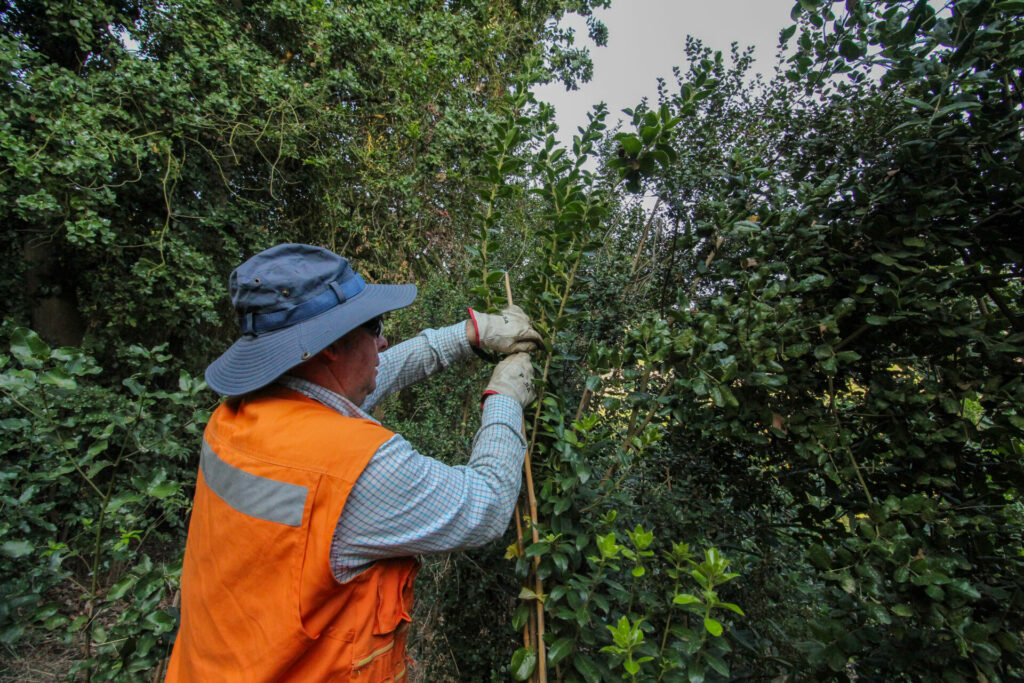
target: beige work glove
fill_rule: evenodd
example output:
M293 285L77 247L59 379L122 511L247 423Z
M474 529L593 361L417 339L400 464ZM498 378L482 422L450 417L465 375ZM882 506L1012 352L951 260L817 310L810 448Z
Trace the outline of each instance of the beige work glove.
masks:
M533 328L529 318L522 309L515 305L510 305L498 314L486 314L469 309L470 316L477 333L477 347L507 354L536 350L542 346L542 339L539 333Z
M495 393L511 397L518 401L523 408L530 404L537 396L532 382L534 373L530 355L524 352L520 352L508 356L496 365L493 371L491 379L484 393L484 397Z

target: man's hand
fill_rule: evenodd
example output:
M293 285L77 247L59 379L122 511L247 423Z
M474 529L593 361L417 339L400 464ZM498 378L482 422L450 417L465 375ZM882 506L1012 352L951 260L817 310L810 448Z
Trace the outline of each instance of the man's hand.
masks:
M536 393L532 383L534 372L529 353L519 352L508 356L495 366L491 379L485 392L485 396L494 393L505 395L515 399L524 408L536 398Z
M474 344L474 334L470 333L470 342L481 348L508 354L537 350L542 344L542 337L532 326L529 318L522 309L515 305L511 305L496 315L486 314L470 309L471 323L476 339Z

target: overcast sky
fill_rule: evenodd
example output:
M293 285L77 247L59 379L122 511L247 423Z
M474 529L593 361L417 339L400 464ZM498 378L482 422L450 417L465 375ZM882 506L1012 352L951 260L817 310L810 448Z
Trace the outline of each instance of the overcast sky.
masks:
M656 79L660 76L673 83L672 66L684 66L685 36L689 34L701 39L706 46L727 54L731 43L735 41L742 47L753 45L758 59L755 69L769 76L774 68L774 56L780 30L791 23L789 14L796 0L613 0L611 8L594 13L609 28L607 47L597 47L589 40L584 20L566 23L576 29L577 45L581 42L589 47L594 64L594 78L575 91L566 92L562 84L554 84L536 89L537 98L555 105L561 140L567 143L586 120L586 115L594 104L605 100L609 109L608 125L613 126L622 109L635 106L645 95L653 102L656 97Z

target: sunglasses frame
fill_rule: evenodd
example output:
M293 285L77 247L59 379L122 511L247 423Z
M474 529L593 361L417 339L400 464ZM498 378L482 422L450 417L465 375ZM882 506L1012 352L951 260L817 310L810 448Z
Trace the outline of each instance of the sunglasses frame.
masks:
M368 331L374 337L383 337L384 326L383 317L384 316L380 315L362 323L360 326Z

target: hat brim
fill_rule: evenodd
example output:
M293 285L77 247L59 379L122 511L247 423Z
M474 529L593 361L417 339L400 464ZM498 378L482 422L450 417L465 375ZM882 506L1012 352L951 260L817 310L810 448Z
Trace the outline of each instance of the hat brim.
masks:
M314 356L335 341L364 322L389 311L401 309L411 304L417 296L417 286L411 285L367 285L363 291L345 302L301 323L255 336L247 335L238 340L206 369L205 378L208 386L218 393L228 396L236 396L256 390L272 382L290 369Z

